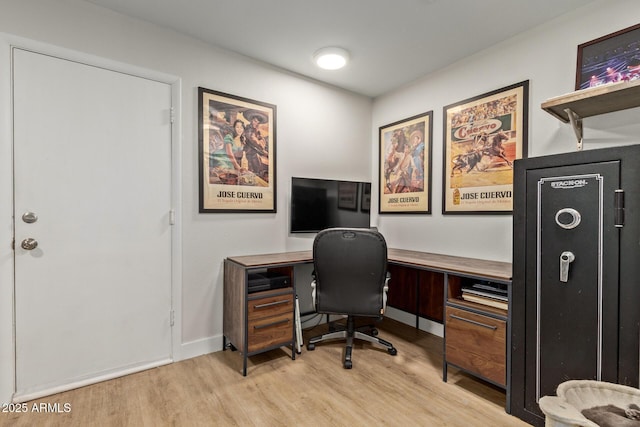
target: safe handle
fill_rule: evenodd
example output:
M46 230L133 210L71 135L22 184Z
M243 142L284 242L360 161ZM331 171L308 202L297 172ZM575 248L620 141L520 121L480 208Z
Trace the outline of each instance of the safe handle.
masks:
M572 252L568 251L563 251L560 256L560 281L565 283L568 282L569 268L570 264L575 260L575 256Z

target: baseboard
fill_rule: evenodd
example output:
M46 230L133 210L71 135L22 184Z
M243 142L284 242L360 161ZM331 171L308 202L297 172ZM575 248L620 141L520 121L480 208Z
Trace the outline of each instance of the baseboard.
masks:
M346 315L329 315L314 313L307 313L301 316L301 326L303 330L308 329L314 327L318 325L327 323L327 317L329 321L335 321L346 318Z
M175 362L223 350L223 339L221 334L216 336L185 343L180 346L180 355L174 355L173 360L169 359L152 362L108 373L91 378L77 381L63 385L50 387L45 390L14 395L12 401L18 403L27 401L54 394L112 379Z
M210 337L185 343L180 346L180 354L174 354L174 361L184 360L219 351L223 349L223 336L221 334ZM385 312L385 316L411 326L415 326L415 315L398 310L388 306ZM419 318L419 329L440 337L444 337L444 330L442 324L427 319ZM326 316L322 316L320 319L316 318L306 318L307 322L304 321L307 316L303 316L303 328L315 325L317 322L322 323L326 323ZM331 320L334 320L333 315Z
M416 316L412 314L387 306L384 315L389 318L414 327L416 323ZM442 324L425 318L419 318L419 329L437 336L442 337L444 336L444 328ZM326 315L319 315L312 313L308 313L302 317L302 328L305 329L321 324L326 323ZM345 316L331 316L331 320L335 320Z
M416 327L416 318L415 314L408 313L388 306L385 311L385 316L405 324ZM437 336L442 337L444 336L444 328L443 324L424 318L419 318L418 325L419 329Z
M202 339L181 344L179 355L173 355L176 361L188 359L211 353L223 350L223 335L222 334Z
M156 361L150 362L119 369L114 371L106 372L100 375L93 376L63 384L49 386L45 389L35 391L17 392L13 397L12 401L16 403L21 403L63 392L117 378L150 369L169 364L174 361L170 359L164 359Z

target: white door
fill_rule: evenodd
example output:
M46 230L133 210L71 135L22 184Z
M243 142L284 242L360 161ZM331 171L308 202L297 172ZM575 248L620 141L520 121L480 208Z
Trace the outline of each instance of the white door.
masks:
M40 396L169 362L171 358L171 125L170 120L171 88L168 84L16 48L13 54L15 280L16 398Z

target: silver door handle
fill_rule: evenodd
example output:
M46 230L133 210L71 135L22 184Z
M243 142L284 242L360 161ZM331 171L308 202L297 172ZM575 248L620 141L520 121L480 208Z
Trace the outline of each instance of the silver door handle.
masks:
M573 253L569 251L563 251L560 256L560 281L565 283L568 282L569 267L570 263L574 261L575 257Z
M35 239L31 238L25 238L21 243L21 247L26 250L32 250L38 247L38 243Z

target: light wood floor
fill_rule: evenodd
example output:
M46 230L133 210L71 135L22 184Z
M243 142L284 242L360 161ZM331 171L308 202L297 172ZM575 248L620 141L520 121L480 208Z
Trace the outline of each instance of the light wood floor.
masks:
M379 324L380 336L393 343L398 350L397 356L392 356L382 349L359 341L354 348L352 370L342 368L343 344L338 341L318 344L314 352L305 350L292 361L289 349L276 350L249 358L248 377L241 376L242 358L239 352L222 351L26 403L30 409L36 403L70 405L69 413L29 413L14 414L0 413L0 426L315 426L528 426L524 422L504 412L505 392L450 367L448 383L442 382L442 339L391 320L385 320ZM324 325L304 332L306 337L318 335Z

